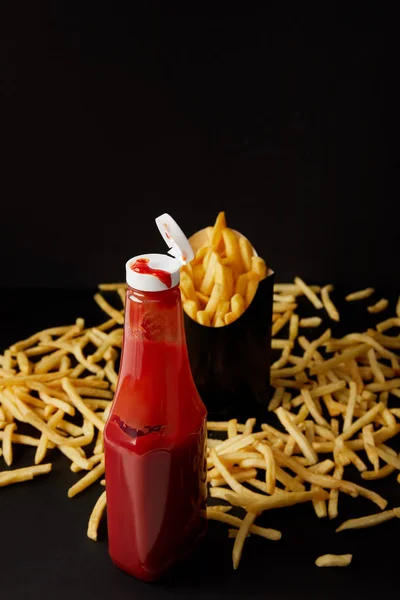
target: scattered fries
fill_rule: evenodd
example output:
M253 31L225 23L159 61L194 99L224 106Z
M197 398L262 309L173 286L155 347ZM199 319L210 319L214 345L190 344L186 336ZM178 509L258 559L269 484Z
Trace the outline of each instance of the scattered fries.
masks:
M274 285L273 351L282 353L271 369L271 382L274 390L267 410L275 413L281 425L281 430L265 423L260 426L266 437L257 440L257 432L252 431L253 440L244 439L245 424L235 422L235 438L216 443L209 438L208 469L218 475L218 486L210 490L211 499L225 500L231 509L243 511L245 516L234 524L232 513L229 520L209 508L206 517L225 522L234 528L227 533L235 541L233 549L233 565L237 568L246 540L252 537L259 516L262 512L303 502L312 504L318 518L336 519L339 513L340 496L344 493L356 498L361 496L376 504L381 512L365 517L345 521L337 530L369 527L400 516L400 508L386 510L387 500L372 490L353 483L346 478L347 466L356 466L365 481L380 479L392 475L400 481L400 456L384 442L400 433L400 409L390 404L390 398L400 397L400 374L397 354L391 352L399 347L395 337L382 336L383 331L399 325L398 316L388 319L366 333L349 335L339 340L332 339L331 331L327 330L312 342L299 335L299 327L317 327L323 323L319 316L301 319L295 311L298 296L304 294L317 309L324 305L332 320L339 320L339 315L328 296L332 287L315 288L296 278L296 284L278 284ZM317 566L346 566L351 563L352 555L326 555L316 559ZM209 431L228 432L228 423L209 423ZM373 288L348 296L349 301L366 298L374 292ZM292 295L284 300L293 304L282 309L283 300L277 298L278 294ZM250 477L254 469L258 469L258 478ZM237 450L231 453L230 448L234 443ZM295 390L294 398L286 389ZM381 397L382 393L388 394L389 400ZM330 358L331 351L337 353ZM392 368L384 362L390 361Z
M51 472L52 463L40 464L56 448L70 460L72 472L87 471L68 491L68 496L72 498L100 479L104 472L104 452L102 440L102 433L114 393L117 374L113 368L122 344L123 309L112 306L101 294L96 294L95 301L111 318L97 327L84 329L84 319L77 319L75 324L47 329L12 345L0 358L0 456L9 467L13 464L13 444L19 444L36 447L34 466L0 472L0 487L30 480L37 476ZM90 520L88 535L96 540L98 524L105 507L105 491L99 506L94 511ZM111 285L102 288L117 292L119 306L126 288L123 284ZM18 430L20 423L28 424L32 431L27 434L20 434ZM86 450L95 439L96 443L91 456Z
M267 267L263 259L255 255L254 249L248 240L236 232L226 226L225 212L220 212L213 227L207 228L192 236L191 241L195 251L195 258L190 264L182 267L180 285L183 297L183 307L187 315L202 325L210 327L221 327L231 324L241 316L251 303L257 290L259 282L267 276Z

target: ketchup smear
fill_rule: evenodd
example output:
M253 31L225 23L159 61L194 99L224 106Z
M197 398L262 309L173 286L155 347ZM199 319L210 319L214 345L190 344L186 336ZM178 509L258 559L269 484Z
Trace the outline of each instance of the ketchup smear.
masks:
M139 258L129 267L134 271L141 274L147 274L152 275L156 277L169 288L171 287L171 274L164 270L159 269L155 269L149 266L149 258Z
M137 578L147 581L158 580L174 562L189 552L205 532L206 522L200 512L205 509L206 489L206 410L195 387L190 369L185 341L179 286L165 291L146 293L128 288L126 298L124 342L117 389L104 434L106 467L108 531L110 557L117 566Z

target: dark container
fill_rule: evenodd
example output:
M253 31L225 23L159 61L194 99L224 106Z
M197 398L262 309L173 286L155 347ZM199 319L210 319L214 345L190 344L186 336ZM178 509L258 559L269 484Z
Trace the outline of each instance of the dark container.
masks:
M241 317L229 325L217 328L200 325L184 312L185 331L190 363L195 383L202 399L207 408L209 420L217 419L222 420L233 418L245 419L250 417L265 418L269 399L269 384L271 349L272 306L273 298L274 272L269 270L266 278L260 282L253 300Z

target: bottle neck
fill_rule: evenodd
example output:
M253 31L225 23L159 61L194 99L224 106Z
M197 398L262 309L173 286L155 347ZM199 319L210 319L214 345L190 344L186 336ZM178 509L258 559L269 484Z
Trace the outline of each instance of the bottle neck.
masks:
M170 289L157 292L143 292L128 287L126 294L124 349L126 345L135 344L139 341L169 344L186 347L185 342L184 324L181 303L181 298L179 286Z

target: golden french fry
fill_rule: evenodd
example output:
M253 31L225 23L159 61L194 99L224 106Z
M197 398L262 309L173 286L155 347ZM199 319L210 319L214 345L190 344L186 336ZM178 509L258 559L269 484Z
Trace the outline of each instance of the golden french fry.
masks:
M367 307L368 312L375 314L384 311L388 306L389 302L386 298L382 298L375 304Z
M240 275L239 275L236 281L234 290L235 294L239 294L243 297L245 298L246 296L247 285L249 280L249 276L248 273L244 273Z
M186 272L193 281L193 269L191 263L185 263L181 268L181 273L184 272Z
M215 506L210 506L212 507L208 507L206 513L207 519L220 521L226 523L235 527L240 527L242 522L240 518L234 516L226 513L220 510L217 510ZM269 529L253 525L252 524L249 530L251 534L258 535L267 539L273 540L277 540L281 539L282 535L279 531L273 529Z
M201 293L201 292L196 291L196 296L201 307L205 307L207 305L209 298L209 296Z
M250 304L251 304L257 291L258 285L258 280L252 277L250 277L249 276L246 290L245 303L247 309Z
M225 247L227 262L232 268L237 275L244 272L244 267L239 247L238 239L235 233L230 228L225 228L222 232L223 239Z
M215 267L215 283L222 285L223 289L222 299L230 301L233 294L233 272L231 267L225 266L218 262Z
M210 327L211 325L210 319L208 313L204 310L197 312L197 320L199 324Z
M196 320L197 318L197 311L198 307L196 302L192 300L186 300L183 305L183 307L185 311L192 319Z
M118 323L118 324L123 325L124 321L124 317L121 311L117 310L109 304L101 294L95 294L94 299L99 306L104 312Z
M203 279L205 274L204 269L202 264L197 264L192 267L193 275L193 281L195 289L198 290L200 289L201 283Z
M193 282L191 278L187 272L181 270L180 283L180 287L184 294L187 300L190 300L194 302L198 305L198 300Z
M71 401L74 405L81 413L85 417L92 422L94 426L102 432L104 428L104 423L93 411L88 408L69 380L67 378L63 378L62 382L62 386L64 390L68 395Z
M226 226L225 212L221 211L218 215L213 228L212 229L211 240L210 238L211 245L214 250L220 250L223 237L222 239L222 233Z
M12 439L12 435L16 428L16 423L12 423L5 426L3 437L3 442L2 446L4 459L8 467L12 465L13 460Z
M68 493L68 497L71 498L84 490L88 487L103 475L105 469L104 464L104 459L101 459L100 463L86 474L75 484L69 488Z
M360 290L347 295L345 299L348 301L354 301L368 298L370 296L375 292L374 288L365 288L367 289Z
M248 512L242 522L234 542L233 553L233 568L236 570L239 564L241 557L243 549L244 542L248 534L249 530L255 519L257 515L254 513Z
M225 320L223 318L219 317L217 317L214 322L214 327L224 327L225 325Z
M215 320L220 319L222 320L223 324L225 324L225 315L229 312L230 308L230 302L227 300L220 300L217 306L216 312L215 315Z
M303 328L310 328L317 327L322 323L322 319L319 317L311 317L307 318L304 318L299 320L299 326Z
M316 559L315 563L317 567L343 567L347 566L351 563L352 559L352 554L337 555L329 554L321 556Z
M200 287L200 291L202 294L209 295L211 292L213 287L215 275L216 266L217 262L219 262L218 258L218 254L214 251L210 252L210 257L207 266L205 266L205 274L202 282Z
M87 535L91 540L97 541L98 531L99 524L105 510L107 501L106 498L106 490L100 496L96 503L90 516L88 526Z
M231 307L232 311L236 316L237 318L241 316L245 310L245 302L243 298L240 294L236 294L232 297L231 302Z
M321 290L321 298L324 306L330 318L336 321L340 320L339 314L331 299L330 298L329 294L333 289L333 285L326 285Z
M210 249L204 246L197 250L195 257L191 262L193 268L197 265L202 265L204 259L206 255L209 250Z
M265 262L261 257L257 256L252 256L251 261L251 272L256 274L258 280L260 281L266 277L267 275L267 267Z
M318 457L315 451L312 446L309 442L306 437L300 430L296 424L291 420L289 414L283 407L279 407L276 411L276 413L281 423L286 430L292 437L299 447L310 464L314 464L318 462Z
M222 298L223 290L223 286L218 283L214 283L214 285L208 302L205 308L205 311L208 315L210 322L211 322L215 314L218 304Z
M272 330L272 336L274 337L287 323L291 318L293 313L291 312L293 311L287 311L280 316L279 316L277 320L273 323Z
M36 476L42 474L46 474L50 472L52 467L52 463L48 463L43 465L33 466L2 472L0 472L0 487L3 487L12 484L30 480Z
M240 236L238 241L239 245L240 255L241 253L242 262L246 271L252 271L252 266L253 248L249 241L244 237Z
M323 305L321 301L317 296L315 292L301 279L301 278L297 277L295 279L295 283L298 287L316 308L319 309L323 308Z
M230 312L225 315L225 325L228 325L234 322L237 318L235 314L236 313Z
M379 513L359 518L351 519L346 521L339 526L336 530L337 533L344 530L353 529L358 529L371 527L392 519L400 516L399 512L398 514L399 509L392 509Z

